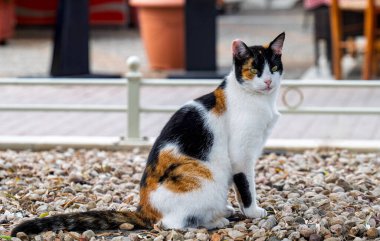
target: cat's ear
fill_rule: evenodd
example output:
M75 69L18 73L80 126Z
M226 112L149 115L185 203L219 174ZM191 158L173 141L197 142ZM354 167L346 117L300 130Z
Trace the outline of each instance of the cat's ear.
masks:
M235 39L232 43L232 50L234 58L241 59L241 60L244 59L248 58L250 55L250 51L246 44L242 41L238 39Z
M282 53L283 44L285 39L285 32L283 32L274 39L269 45L272 50L275 54L281 55Z

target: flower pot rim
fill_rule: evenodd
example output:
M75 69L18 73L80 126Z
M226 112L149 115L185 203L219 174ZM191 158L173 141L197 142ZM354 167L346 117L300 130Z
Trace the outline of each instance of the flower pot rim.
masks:
M130 0L130 5L136 7L183 7L185 4L185 0Z

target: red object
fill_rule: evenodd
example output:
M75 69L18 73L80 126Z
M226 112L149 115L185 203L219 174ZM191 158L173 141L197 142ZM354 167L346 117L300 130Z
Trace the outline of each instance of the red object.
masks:
M304 0L304 7L307 9L312 9L316 8L320 6L326 5L330 5L331 4L331 0Z
M0 0L0 40L1 42L6 40L12 37L14 32L15 20L15 14L14 3L12 0L8 1Z
M16 0L17 10L17 20L18 24L23 25L51 25L55 24L56 14L58 2L60 0ZM124 25L126 22L126 0L90 0L90 24L97 25Z

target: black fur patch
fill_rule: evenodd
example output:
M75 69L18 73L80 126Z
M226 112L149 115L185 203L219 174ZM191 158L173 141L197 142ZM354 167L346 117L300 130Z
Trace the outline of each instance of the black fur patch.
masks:
M216 98L214 92L210 92L212 93L207 94L196 99L195 100L195 101L200 103L209 111L213 108L215 107L216 103ZM225 89L226 85L226 79L224 79L220 85L219 84L218 88Z
M249 189L249 183L244 173L237 173L239 174L235 174L233 177L234 182L239 193L243 204L245 208L249 208L252 203L252 198L251 193Z
M185 227L196 228L200 226L201 224L202 226L202 221L199 217L193 216L188 216L185 221Z
M216 98L213 92L212 92L196 99L194 100L197 102L201 103L208 111L215 107L216 103Z
M212 132L208 129L203 118L196 107L192 106L185 106L176 112L171 118L165 126L154 144L148 158L147 165L154 169L156 165L160 150L164 146L168 143L175 143L179 146L180 150L183 154L203 161L207 161L207 158L213 144L214 137ZM147 174L145 170L140 183L141 186L145 186L146 182Z
M220 85L219 84L219 88L224 89L225 89L225 88L227 84L226 78L224 78L224 79Z
M159 178L159 182L161 183L163 182L169 177L170 173L171 172L179 166L178 164L171 164L165 171L163 175Z

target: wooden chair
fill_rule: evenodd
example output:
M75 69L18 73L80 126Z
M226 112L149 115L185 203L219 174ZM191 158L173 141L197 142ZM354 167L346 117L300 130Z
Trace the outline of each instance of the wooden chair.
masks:
M330 20L332 41L333 65L333 71L335 79L342 79L342 71L341 62L343 55L343 49L351 53L356 53L358 50L353 38L348 38L347 40L343 40L344 29L342 29L342 10L360 12L364 13L364 26L355 26L358 27L364 28L364 34L366 41L364 49L364 60L362 70L362 79L368 80L372 77L373 71L377 69L378 62L373 60L377 60L376 53L380 53L380 39L376 37L380 34L376 30L376 17L379 12L380 14L380 0L331 0L330 13Z

